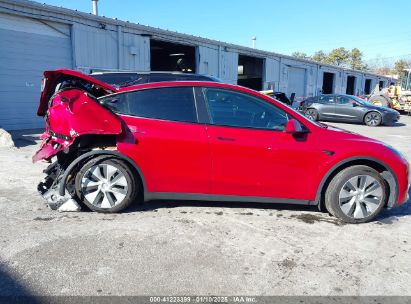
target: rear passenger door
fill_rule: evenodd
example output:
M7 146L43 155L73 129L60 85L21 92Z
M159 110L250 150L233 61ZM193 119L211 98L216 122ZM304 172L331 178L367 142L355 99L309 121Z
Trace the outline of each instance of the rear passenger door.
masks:
M194 87L158 87L115 95L105 103L124 120L134 140L124 140L118 146L119 150L135 160L143 172L148 192L175 193L208 193L210 189L210 176L211 164L209 142L206 132L206 127L198 122L196 101L194 97Z

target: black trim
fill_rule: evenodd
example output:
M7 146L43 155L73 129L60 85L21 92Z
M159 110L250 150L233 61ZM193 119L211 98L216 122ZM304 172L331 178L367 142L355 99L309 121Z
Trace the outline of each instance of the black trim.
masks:
M195 87L194 88L194 94L196 105L198 120L200 124L210 124L210 119L206 103L203 94L202 87L197 86Z
M76 165L88 158L95 156L106 155L111 155L130 163L139 174L142 182L144 193L146 192L146 185L145 180L143 174L141 170L135 162L129 157L119 153L115 151L101 150L97 150L95 151L91 151L84 154L75 159L67 168L64 173L60 182L59 189L59 194L64 197L65 193L66 185L68 177Z
M149 192L144 195L144 201L157 200L182 200L205 201L213 201L236 202L245 202L268 203L291 204L306 205L310 205L311 201L307 200L302 200L283 198L264 197L250 196L226 195L205 194L185 193L163 192Z
M366 161L372 161L377 163L386 169L394 180L394 184L390 179L383 175L385 179L390 186L390 195L387 206L391 208L397 204L398 194L399 189L398 188L398 181L397 177L392 169L386 164L380 160L371 157L363 156L356 157L352 157L339 162L332 167L326 174L323 178L317 190L316 198L314 202L320 206L321 194L323 190L324 185L328 178L342 166L347 163L353 161L365 160Z

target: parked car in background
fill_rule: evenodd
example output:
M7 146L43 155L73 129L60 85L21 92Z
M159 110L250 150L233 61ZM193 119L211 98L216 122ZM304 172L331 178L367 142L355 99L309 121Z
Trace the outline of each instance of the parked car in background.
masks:
M309 98L303 101L300 110L310 119L315 121L318 120L342 122L348 122L363 123L369 126L377 126L383 124L388 125L392 125L400 119L400 113L397 111L386 107L376 106L362 99L352 95L338 94L327 94Z
M282 92L278 92L271 90L265 90L259 92L262 93L286 104L290 106L292 105L292 100L289 99L286 94Z
M220 80L214 77L210 76L203 75L190 73L174 72L95 72L90 75L94 78L109 84L120 88L123 87L140 84L155 82L176 81L207 81L220 82Z

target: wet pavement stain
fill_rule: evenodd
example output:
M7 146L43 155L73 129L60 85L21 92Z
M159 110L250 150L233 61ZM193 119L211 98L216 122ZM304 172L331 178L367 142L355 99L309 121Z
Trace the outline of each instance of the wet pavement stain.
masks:
M32 220L37 221L50 221L56 218L52 217L36 217Z
M317 222L325 222L333 224L338 226L342 226L346 224L343 222L342 222L336 218L325 218L321 216L317 215L309 214L301 214L299 215L292 215L289 217L298 219L308 224L313 224Z

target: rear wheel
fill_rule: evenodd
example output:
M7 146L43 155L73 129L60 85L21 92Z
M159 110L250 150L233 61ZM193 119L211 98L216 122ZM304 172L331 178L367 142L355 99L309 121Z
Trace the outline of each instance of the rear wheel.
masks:
M307 109L305 112L305 116L310 119L314 121L317 121L319 117L319 115L317 111L318 110L312 109Z
M366 114L364 118L364 123L368 126L379 126L382 122L382 115L377 112L370 112Z
M377 171L367 166L358 165L347 168L337 174L331 181L325 193L325 206L330 213L345 222L350 223L364 223L373 220L379 213L385 204L387 195L387 188L384 180Z
M95 158L85 163L77 174L75 183L77 195L84 204L90 209L97 212L112 213L118 212L128 207L136 198L139 189L139 185L129 167L123 161L105 156Z

